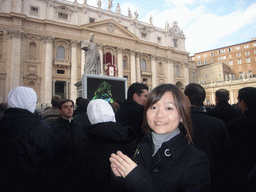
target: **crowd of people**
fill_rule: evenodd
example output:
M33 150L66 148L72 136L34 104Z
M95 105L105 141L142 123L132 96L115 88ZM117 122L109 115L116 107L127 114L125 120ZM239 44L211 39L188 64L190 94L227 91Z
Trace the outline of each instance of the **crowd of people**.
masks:
M223 191L245 191L251 192L256 191L256 141L254 143L256 122L256 88L250 87L241 88L238 92L238 108L232 107L229 103L229 91L224 89L217 90L215 94L216 107L205 108L204 103L207 94L201 85L193 83L187 85L183 90L172 84L162 84L149 91L148 86L141 83L133 83L128 89L126 101L110 103L102 99L90 100L86 98L78 97L75 102L69 99L63 99L57 95L52 97L51 103L52 107L48 108L41 112L36 111L37 94L32 88L21 86L12 89L8 95L8 102L0 103L0 140L2 151L1 160L2 190L7 191L96 191L131 191L146 192L169 191L194 191L216 192Z

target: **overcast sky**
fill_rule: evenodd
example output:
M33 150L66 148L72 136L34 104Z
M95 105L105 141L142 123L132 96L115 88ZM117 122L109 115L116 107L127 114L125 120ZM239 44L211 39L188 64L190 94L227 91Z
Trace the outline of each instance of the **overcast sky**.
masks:
M249 41L256 36L256 0L113 0L112 10L114 13L118 2L120 4L122 15L128 15L128 8L129 6L133 14L136 9L139 15L138 19L147 23L149 23L150 14L153 18L153 25L160 28L165 28L166 19L172 26L173 21L177 21L179 27L183 30L186 37L186 51L192 55L196 53L244 42ZM88 5L97 6L97 0L87 0ZM102 8L107 10L108 0L102 0ZM83 0L78 0L78 3L83 3Z

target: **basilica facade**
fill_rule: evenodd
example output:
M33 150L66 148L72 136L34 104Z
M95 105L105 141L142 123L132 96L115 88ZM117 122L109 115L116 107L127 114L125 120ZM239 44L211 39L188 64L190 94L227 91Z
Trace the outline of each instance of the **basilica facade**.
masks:
M7 101L8 94L11 89L18 86L26 86L34 88L38 96L38 104L45 104L50 103L52 95L60 95L64 98L75 100L77 96L77 90L75 85L81 78L84 71L84 65L85 57L84 52L81 48L81 44L84 40L88 40L90 32L95 35L94 41L97 45L100 54L101 66L101 75L112 75L127 78L128 86L135 82L144 82L152 89L159 84L164 83L172 83L182 88L189 82L188 61L189 53L185 51L185 36L175 20L170 26L166 21L165 29L157 28L152 23L153 19L151 16L148 23L143 22L138 20L138 15L137 11L132 14L129 7L125 16L121 14L119 3L116 9L109 4L107 10L103 9L100 0L98 2L97 7L90 6L84 1L83 5L76 1L54 0L5 0L0 2L0 102ZM114 67L114 73L109 73L109 65Z

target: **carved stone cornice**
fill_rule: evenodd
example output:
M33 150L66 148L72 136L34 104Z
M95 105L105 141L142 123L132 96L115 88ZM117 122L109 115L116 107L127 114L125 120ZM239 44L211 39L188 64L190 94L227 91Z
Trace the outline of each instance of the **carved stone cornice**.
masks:
M8 30L7 33L8 36L14 38L21 38L23 36L23 32L19 30Z
M43 38L45 42L49 43L53 43L54 38L51 36L44 36Z
M137 52L136 55L136 57L140 57L141 56L141 52Z
M0 80L5 80L6 79L6 75L8 74L5 73L0 73Z
M150 58L152 60L156 60L156 55L151 55Z
M100 43L96 45L98 46L97 47L103 50L104 46L104 44Z

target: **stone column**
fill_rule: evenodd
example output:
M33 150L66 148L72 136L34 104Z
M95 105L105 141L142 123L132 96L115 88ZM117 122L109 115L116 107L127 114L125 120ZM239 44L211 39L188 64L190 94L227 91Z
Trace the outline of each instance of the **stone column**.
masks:
M139 52L137 52L136 57L136 64L137 78L137 82L142 82L141 79L141 67L140 62L141 64L140 59L140 57L141 53Z
M85 51L81 49L81 78L84 73L85 57ZM82 42L81 43L82 45Z
M151 67L152 81L152 89L157 86L157 77L156 62L156 57L157 56L153 55L151 57Z
M230 100L230 104L235 104L234 94L233 90L229 90Z
M21 35L22 37L21 31L17 30L15 30L11 32L12 41L11 58L11 65L10 82L10 90L20 85L20 71L21 53Z
M124 49L120 47L118 49L117 47L118 57L118 66L117 64L118 68L118 77L123 77L123 51Z
M167 74L166 72L167 76L167 82L172 84L176 84L174 82L174 60L170 58L168 58L167 61Z
M215 92L214 91L211 93L212 97L212 101L210 101L216 105L215 100Z
M52 94L54 97L55 93L55 85L56 81L52 81Z
M69 99L69 84L71 84L67 81L66 80L65 85L66 85L65 92L66 99ZM75 101L74 100L74 102L75 102Z
M189 71L188 66L189 64L188 63L184 63L184 68L185 82L185 86L189 84Z
M131 60L130 58L131 65L130 63L131 69L130 73L131 75L131 84L136 82L136 72L135 57L135 53L137 53L133 50L131 50L130 55Z
M103 68L103 51L104 45L102 44L98 44L98 50L100 54L100 60L101 70L100 75L103 75L103 71L104 73Z
M78 41L72 41L71 44L72 48L71 49L71 80L70 85L71 83L70 88L70 99L74 101L76 100L77 96L77 90L75 85L73 84L77 83L77 49Z
M44 83L44 101L41 103L49 103L51 102L52 94L52 71L53 53L53 37L49 36L47 36L46 39L46 44L45 61L45 66Z

